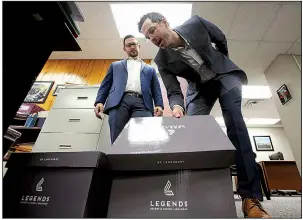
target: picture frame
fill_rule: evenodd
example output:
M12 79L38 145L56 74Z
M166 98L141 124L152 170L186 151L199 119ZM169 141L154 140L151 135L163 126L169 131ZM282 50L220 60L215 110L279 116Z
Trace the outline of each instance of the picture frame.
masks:
M277 93L281 103L283 104L281 105L284 105L289 101L293 98L292 97L286 85L287 84L283 84L277 91Z
M47 98L54 83L54 81L35 81L32 86L25 98L24 103L44 103Z
M58 84L55 89L53 93L53 96L57 96L59 93L61 89L61 88L65 88L66 86L66 84Z
M271 138L270 136L253 136L254 141L255 145L256 151L274 151L274 148L272 143Z

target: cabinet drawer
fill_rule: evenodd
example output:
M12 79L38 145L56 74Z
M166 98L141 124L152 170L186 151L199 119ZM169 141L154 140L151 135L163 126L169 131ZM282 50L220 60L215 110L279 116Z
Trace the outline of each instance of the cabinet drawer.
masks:
M82 88L77 89L61 89L54 103L52 108L54 109L59 108L94 108L94 103L96 99L98 88Z
M106 115L103 116L104 124L103 122L102 127L100 132L100 136L99 138L97 150L103 152L107 152L107 151L111 146L110 128L109 125L108 120L108 116Z
M74 134L54 133L40 133L33 147L33 152L59 152L90 151L94 151L96 150L99 137L99 134Z
M52 109L49 114L42 128L41 132L56 132L79 133L100 133L101 128L104 120L101 120L96 117L93 109Z

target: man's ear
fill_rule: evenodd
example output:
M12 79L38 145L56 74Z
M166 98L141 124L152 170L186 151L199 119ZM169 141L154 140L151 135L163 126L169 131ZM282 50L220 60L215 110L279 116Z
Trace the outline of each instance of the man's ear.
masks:
M125 48L125 45L123 48L123 51L127 52Z
M169 28L169 24L165 18L163 18L162 21L165 26L165 27Z

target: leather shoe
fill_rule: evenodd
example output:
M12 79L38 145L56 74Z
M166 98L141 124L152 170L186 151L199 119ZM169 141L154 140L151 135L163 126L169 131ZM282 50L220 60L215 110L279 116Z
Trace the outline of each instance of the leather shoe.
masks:
M245 218L271 218L271 217L264 209L261 204L259 200L255 198L244 198L242 202L242 209Z

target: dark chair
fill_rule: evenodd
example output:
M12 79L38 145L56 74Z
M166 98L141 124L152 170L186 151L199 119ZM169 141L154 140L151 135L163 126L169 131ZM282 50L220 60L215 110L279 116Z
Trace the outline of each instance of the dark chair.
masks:
M259 172L260 180L261 187L267 199L267 200L271 200L270 195L270 193L266 184L265 178L263 173L262 168L260 164L256 163L257 167ZM237 174L236 165L234 165L230 166L231 177L232 176L237 176Z
M275 153L271 155L269 155L269 159L272 160L284 160L284 158L283 153L279 152Z

